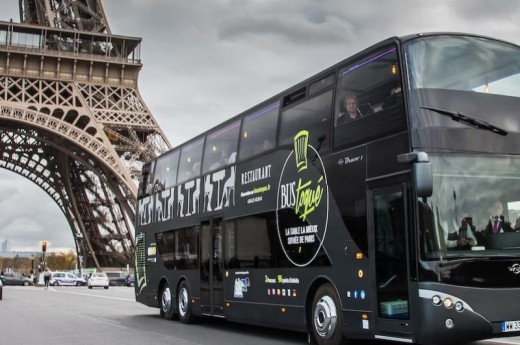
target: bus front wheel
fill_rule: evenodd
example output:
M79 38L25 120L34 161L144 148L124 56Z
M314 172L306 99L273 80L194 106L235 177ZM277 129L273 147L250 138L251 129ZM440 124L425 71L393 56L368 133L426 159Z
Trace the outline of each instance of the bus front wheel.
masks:
M190 296L188 284L184 280L179 286L177 302L178 302L178 312L180 321L187 324L194 322L194 315L193 317L190 301Z
M319 345L337 345L342 343L343 339L342 324L343 324L342 313L339 302L339 299L335 290L331 284L325 284L320 286L315 295L313 300L312 309L311 320L313 336Z
M167 282L164 284L161 294L161 298L160 313L162 317L166 319L171 320L173 319L174 312L174 308L172 303L172 299L171 290Z

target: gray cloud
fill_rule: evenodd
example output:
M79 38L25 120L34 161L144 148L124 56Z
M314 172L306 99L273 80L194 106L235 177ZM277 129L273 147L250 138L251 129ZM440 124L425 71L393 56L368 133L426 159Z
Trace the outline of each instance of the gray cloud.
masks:
M2 210L2 217L0 217L0 242L9 239L12 249L23 250L39 250L41 241L45 240L49 242L49 251L60 251L73 247L73 235L63 214L55 202L41 189L25 178L8 171L0 170L0 210Z

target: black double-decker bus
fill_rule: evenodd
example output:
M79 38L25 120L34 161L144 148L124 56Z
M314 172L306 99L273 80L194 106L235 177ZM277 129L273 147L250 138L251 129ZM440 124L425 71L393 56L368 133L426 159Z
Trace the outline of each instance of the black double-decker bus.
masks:
M188 323L201 316L221 317L232 321L307 332L320 344L340 344L345 338L374 339L437 344L520 334L520 116L520 46L498 40L469 34L436 33L394 37L379 43L331 67L160 156L143 167L137 207L136 238L136 301L159 308L162 317Z

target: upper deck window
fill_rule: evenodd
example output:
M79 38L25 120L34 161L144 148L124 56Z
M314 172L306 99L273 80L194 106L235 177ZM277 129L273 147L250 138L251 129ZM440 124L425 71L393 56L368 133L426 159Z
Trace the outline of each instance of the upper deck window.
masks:
M241 142L239 156L241 160L275 147L277 123L279 108L279 103L277 102L255 112L249 115L244 118L243 126L241 136Z
M365 59L349 65L339 72L337 95L335 115L336 125L342 125L372 114L377 113L402 103L402 88L400 78L397 50L394 46L370 56Z
M200 139L190 143L182 147L180 158L179 168L178 175L178 184L183 182L199 175L201 170L201 166L202 152L204 139Z
M223 128L219 128L216 132L209 134L206 141L204 153L203 168L203 173L214 170L235 162L236 158L238 141L238 136L240 128L240 121L235 121L235 122Z
M485 136L498 130L513 134L520 132L520 123L518 119L518 110L520 106L520 47L506 42L476 36L442 34L420 36L404 43L403 47L409 84L409 115L411 127L419 132L411 137L414 147L433 147L452 150L470 150L474 152L498 152L509 153L518 152L518 147L510 142L493 137L493 146ZM468 135L472 128L477 128L483 131L474 135ZM467 115L472 119L466 120Z
M472 91L509 96L520 97L520 47L511 44L484 38L465 36L441 35L430 37L426 36L409 42L405 45L406 57L410 79L410 88L415 89L442 89L466 91Z
M333 85L335 81L335 74L331 74L309 85L308 91L309 95L311 95L319 92L320 91L325 89Z
M168 153L158 158L157 161L154 176L154 190L163 190L171 187L175 185L176 180L177 176L177 170L179 162L179 150L168 152Z
M280 126L279 145L284 145L292 143L294 136L303 129L310 131L309 144L313 146L318 150L327 150L330 145L329 126L330 122L332 101L332 89L315 97L309 99L297 105L282 112L282 116Z

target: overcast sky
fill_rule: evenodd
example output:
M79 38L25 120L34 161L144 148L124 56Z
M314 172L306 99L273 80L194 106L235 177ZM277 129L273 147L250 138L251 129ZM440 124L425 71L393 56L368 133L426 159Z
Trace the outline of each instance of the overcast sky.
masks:
M324 0L104 0L104 6L113 34L139 37L143 38L141 57L144 66L140 74L139 89L145 102L172 144L177 145L207 129L355 53L388 37L420 32L449 31L476 33L499 38L520 44L520 7L517 0L383 0L378 1ZM51 251L74 247L72 235L65 218L55 203L37 186L13 173L0 169L0 242L9 239L13 250L40 250L40 240L47 240ZM18 0L2 0L0 20L18 20ZM15 205L30 205L29 212Z

